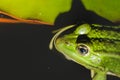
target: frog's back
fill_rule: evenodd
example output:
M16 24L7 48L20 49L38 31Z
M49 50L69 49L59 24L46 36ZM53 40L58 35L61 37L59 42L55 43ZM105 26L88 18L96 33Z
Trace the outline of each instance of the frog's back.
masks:
M102 26L104 27L98 26L94 26L91 31L88 35L90 37L91 37L92 40L93 38L92 43L92 47L95 52L102 56L101 61L101 66L107 70L108 70L108 72L116 75L120 77L120 26ZM96 44L98 45L93 45Z
M119 77L120 77L120 54L116 55L111 55L107 56L109 55L103 57L103 60L101 65L104 67L106 68L104 69L108 69L108 74L115 75Z

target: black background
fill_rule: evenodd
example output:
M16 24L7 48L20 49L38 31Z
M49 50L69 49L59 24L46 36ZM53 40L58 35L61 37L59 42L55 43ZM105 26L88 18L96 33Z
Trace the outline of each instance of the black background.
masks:
M59 28L72 24L90 23L96 23L106 25L117 25L99 16L93 12L91 11L87 11L79 0L73 0L71 10L68 12L62 13L56 18L54 26L43 25L39 25L25 24L24 23L18 24L10 24L0 23L0 44L1 50L0 50L3 63L3 65L2 65L5 71L17 72L22 71L23 73L26 72L31 72L36 75L33 79L34 80L38 79L41 80L90 80L90 71L82 66L78 64L71 61L64 59L66 58L54 49L51 51L48 46L49 46L49 43L54 34L52 34L52 31ZM111 80L120 80L119 78L113 77L108 76L108 79ZM32 69L31 67L32 65Z

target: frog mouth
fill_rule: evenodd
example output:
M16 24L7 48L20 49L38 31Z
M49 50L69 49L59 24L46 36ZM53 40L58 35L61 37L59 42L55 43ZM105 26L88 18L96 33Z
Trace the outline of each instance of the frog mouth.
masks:
M56 49L56 43L55 45L56 40L60 34L69 29L76 26L72 25L71 25L66 27L53 31L53 33L56 33L51 40L49 45L49 49L52 50L53 48L54 45Z

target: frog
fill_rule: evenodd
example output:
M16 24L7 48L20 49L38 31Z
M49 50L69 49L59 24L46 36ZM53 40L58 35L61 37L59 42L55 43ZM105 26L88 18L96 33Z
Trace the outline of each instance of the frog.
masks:
M52 39L51 40L49 47L52 51L53 47L55 47L57 51L58 51L64 55L66 59L73 61L85 67L85 68L90 70L91 74L91 76L92 80L107 80L107 75L111 75L120 78L120 26L114 26L95 24L89 24L85 23L80 25L79 24L76 28L76 25L71 25L60 29L55 31L56 33ZM63 34L63 35L61 34L73 28L74 28L75 28L75 30L69 33Z

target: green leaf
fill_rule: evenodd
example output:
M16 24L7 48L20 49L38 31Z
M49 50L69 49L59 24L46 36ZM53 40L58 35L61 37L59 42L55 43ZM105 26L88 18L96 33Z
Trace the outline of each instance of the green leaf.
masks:
M83 3L86 9L92 11L101 16L113 22L119 22L120 20L120 0L82 0Z
M25 19L35 19L51 23L52 24L53 24L56 18L59 14L67 11L71 8L71 4L72 0L0 0L0 10L1 10L8 13L13 15L17 17L19 17Z

